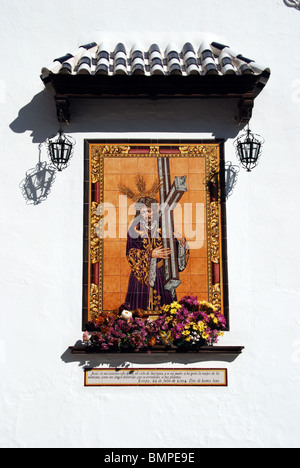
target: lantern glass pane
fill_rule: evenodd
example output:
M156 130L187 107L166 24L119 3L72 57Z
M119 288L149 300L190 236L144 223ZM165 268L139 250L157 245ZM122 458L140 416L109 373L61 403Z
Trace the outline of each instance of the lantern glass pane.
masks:
M260 149L261 147L260 143L253 143L253 160L256 162L258 159L260 153Z
M71 150L72 150L71 146L65 143L62 145L61 154L61 160L64 161L68 162L69 158L70 158Z
M249 161L247 160L251 159L251 143L249 142L250 143L246 142L248 143L244 143L243 148L244 152L243 153L243 160L245 161Z
M62 168L62 166L67 164L70 158L72 150L72 146L63 142L58 141L60 142L52 143L51 142L50 149L50 156L53 163L60 169Z

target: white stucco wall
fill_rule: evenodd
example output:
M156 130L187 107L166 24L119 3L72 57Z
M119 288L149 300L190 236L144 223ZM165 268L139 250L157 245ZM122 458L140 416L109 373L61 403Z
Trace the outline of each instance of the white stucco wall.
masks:
M299 447L300 334L299 239L299 201L300 61L298 52L300 11L286 6L282 0L126 0L53 0L49 2L34 0L0 0L1 71L0 76L0 192L1 196L0 343L0 446L13 448L32 447L183 447ZM250 175L241 169L237 185L227 204L231 331L221 340L223 345L245 345L245 352L235 360L206 361L198 358L168 358L145 356L95 357L87 362L93 366L120 365L124 360L134 366L173 366L227 367L229 375L229 388L142 388L87 389L83 387L83 360L66 352L81 336L82 226L83 192L83 142L85 138L226 138L226 160L236 164L233 142L237 132L229 103L220 104L220 109L210 108L209 103L175 103L171 111L168 102L119 102L75 103L72 107L72 124L68 130L76 139L76 151L69 168L58 175L48 199L38 206L26 205L19 186L27 170L35 166L38 160L38 145L57 131L54 101L44 90L39 77L42 66L85 43L106 40L113 45L122 41L129 46L138 39L147 46L154 42L164 45L172 41L182 44L187 41L199 43L204 38L221 42L271 68L272 76L266 88L256 101L251 127L266 139L260 166ZM46 149L43 145L42 159L46 160Z

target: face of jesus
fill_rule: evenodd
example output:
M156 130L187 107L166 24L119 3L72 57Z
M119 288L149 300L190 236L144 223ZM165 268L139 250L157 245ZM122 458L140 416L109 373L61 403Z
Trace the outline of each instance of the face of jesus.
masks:
M151 222L153 218L154 213L152 209L150 208L144 207L146 208L142 208L140 213L142 217L146 224L147 223L151 223Z

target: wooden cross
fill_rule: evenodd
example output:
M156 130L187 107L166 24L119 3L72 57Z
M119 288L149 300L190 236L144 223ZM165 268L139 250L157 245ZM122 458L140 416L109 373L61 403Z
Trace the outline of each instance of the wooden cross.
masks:
M170 249L171 253L170 257L164 260L165 276L165 289L170 291L173 293L177 287L181 284L179 277L178 258L176 245L177 241L174 235L174 210L182 197L187 190L186 180L186 176L180 177L175 177L172 186L171 183L170 166L168 157L164 157L157 159L159 179L163 181L160 190L160 199L162 234L163 246Z

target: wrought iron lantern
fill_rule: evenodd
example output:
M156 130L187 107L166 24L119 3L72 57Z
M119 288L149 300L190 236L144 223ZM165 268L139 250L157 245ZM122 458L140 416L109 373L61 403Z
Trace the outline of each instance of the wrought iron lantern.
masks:
M61 171L67 167L70 159L72 157L75 143L74 139L68 135L68 136L65 135L61 127L60 128L58 134L53 138L47 140L48 153L52 163L58 171Z
M244 168L249 172L255 168L258 164L261 153L264 140L258 135L253 134L248 125L247 131L236 140L235 144L237 156L243 168Z
M284 0L284 3L287 5L285 6L296 8L294 9L300 10L300 0Z

